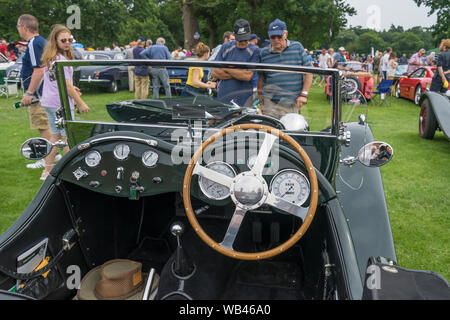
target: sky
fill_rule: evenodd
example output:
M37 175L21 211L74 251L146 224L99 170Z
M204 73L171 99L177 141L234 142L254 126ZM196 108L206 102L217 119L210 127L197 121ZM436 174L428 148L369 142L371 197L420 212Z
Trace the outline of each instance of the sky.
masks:
M384 30L388 30L393 23L396 26L402 26L405 30L415 26L429 27L436 23L437 18L436 13L429 17L428 16L429 9L421 5L419 8L413 0L346 0L346 2L356 9L357 13L356 15L348 18L348 26L361 26L364 28L374 29L378 31Z

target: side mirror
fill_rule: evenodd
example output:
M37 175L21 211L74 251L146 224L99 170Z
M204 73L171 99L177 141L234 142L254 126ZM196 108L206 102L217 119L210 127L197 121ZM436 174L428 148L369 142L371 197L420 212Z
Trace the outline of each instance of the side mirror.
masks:
M45 138L32 138L27 140L22 144L21 148L21 152L23 156L27 159L32 160L39 160L45 158L51 151L54 146L61 148L67 145L64 141L60 140L53 144Z
M359 151L357 157L352 156L348 156L340 161L343 164L350 167L358 161L362 164L368 167L380 167L384 165L392 159L393 155L393 148L388 144L384 142L378 141L374 141L376 142L371 142L363 146Z
M371 142L367 144L360 149L358 153L358 159L360 163L366 166L371 167L380 167L384 165L392 159L393 155L393 148L388 144L384 142L378 141L374 141L376 142Z

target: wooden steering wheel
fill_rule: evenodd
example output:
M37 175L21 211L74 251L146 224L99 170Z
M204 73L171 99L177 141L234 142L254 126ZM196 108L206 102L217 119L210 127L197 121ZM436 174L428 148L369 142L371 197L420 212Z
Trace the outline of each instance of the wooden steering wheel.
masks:
M257 260L269 258L282 253L292 246L305 234L313 219L316 211L318 200L318 185L317 178L313 164L304 150L293 138L279 130L268 126L255 124L242 124L223 129L204 141L194 154L189 163L186 170L183 185L183 201L188 219L192 227L203 241L216 251L230 257L243 260ZM266 204L303 219L302 225L286 242L270 250L252 253L235 251L232 247L246 212L257 208ZM309 175L311 192L309 209L304 207L294 204L274 195L270 192L266 182L262 176L263 169L273 145L279 137L291 145L303 160ZM244 172L232 178L201 165L198 161L206 148L217 139L238 131L251 129L265 131L266 135L258 153L256 162L250 171ZM192 208L190 195L191 177L195 174L227 187L230 191L231 198L235 204L236 208L222 243L217 243L207 235L198 222Z

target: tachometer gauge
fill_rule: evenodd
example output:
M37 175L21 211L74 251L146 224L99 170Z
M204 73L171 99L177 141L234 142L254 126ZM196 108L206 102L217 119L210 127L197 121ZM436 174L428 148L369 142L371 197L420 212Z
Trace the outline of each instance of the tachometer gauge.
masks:
M124 144L119 144L115 146L113 153L116 159L121 160L125 160L128 156L130 152L130 148L128 145Z
M159 157L157 153L151 150L147 151L142 155L142 160L143 164L147 167L151 167L155 166L157 162Z
M215 200L221 200L225 199L230 196L230 191L227 187L200 176L198 180L201 191L209 198ZM208 164L205 166L208 168L232 178L236 177L236 173L232 166L226 163L220 161L216 161Z
M276 196L296 205L300 205L304 203L308 198L310 193L310 184L308 178L302 173L296 170L291 169L287 169L281 171L274 176L271 182L270 187L270 191Z
M101 156L99 152L97 151L90 151L85 157L85 163L90 167L94 167L98 166L101 160Z

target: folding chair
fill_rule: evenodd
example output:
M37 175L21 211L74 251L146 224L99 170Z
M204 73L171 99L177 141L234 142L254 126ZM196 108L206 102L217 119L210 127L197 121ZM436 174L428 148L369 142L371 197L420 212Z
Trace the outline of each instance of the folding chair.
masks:
M382 79L382 80L378 85L376 89L377 90L373 92L373 97L371 101L376 105L381 106L384 102L387 106L391 106L390 100L392 97L392 88L394 81L395 80L390 80Z
M12 70L8 76L1 79L0 80L0 96L5 94L8 99L10 95L15 95L15 97L19 97L19 85L21 84L21 80L20 75L17 70Z

